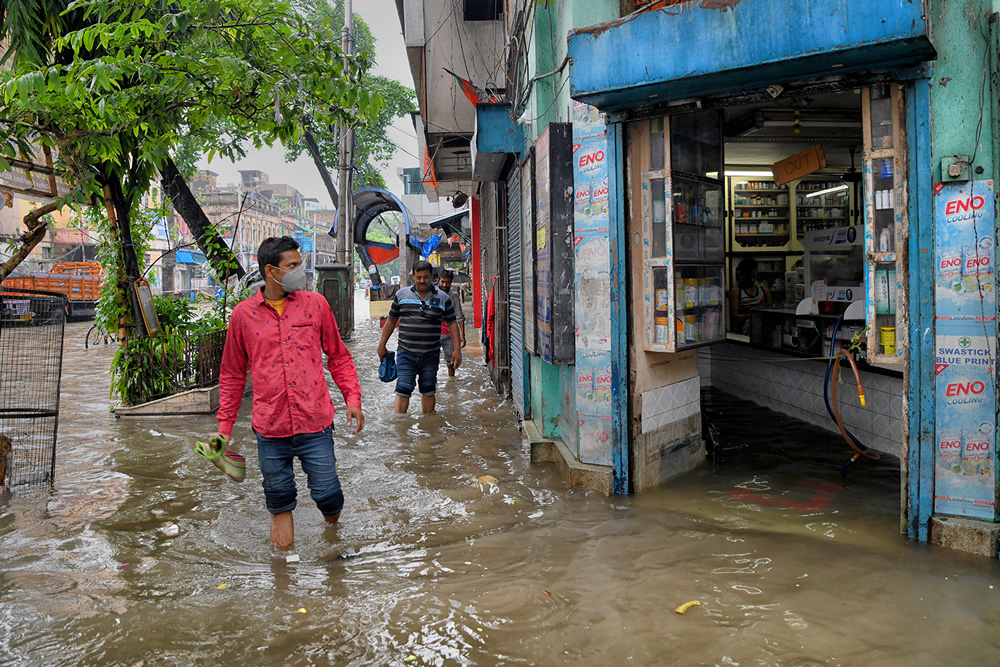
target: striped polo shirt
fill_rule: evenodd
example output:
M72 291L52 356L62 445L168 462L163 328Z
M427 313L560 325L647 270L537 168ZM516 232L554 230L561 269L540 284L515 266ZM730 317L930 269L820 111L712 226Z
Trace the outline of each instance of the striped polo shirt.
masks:
M449 295L433 286L425 299L421 299L412 286L402 288L396 294L390 307L389 318L399 319L399 347L416 356L421 356L439 352L442 322L451 323L456 321L455 311Z

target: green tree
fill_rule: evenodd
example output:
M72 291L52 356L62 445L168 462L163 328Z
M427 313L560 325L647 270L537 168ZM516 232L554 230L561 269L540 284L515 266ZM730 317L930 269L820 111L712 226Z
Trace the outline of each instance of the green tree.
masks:
M247 144L257 147L301 139L306 119L362 125L377 117L384 101L359 85L363 58L343 55L337 34L325 25L312 23L284 0L0 0L0 38L9 45L0 74L0 170L10 169L14 160L39 161L38 155L55 156L55 169L71 187L69 193L31 213L24 221L28 228L13 258L0 268L0 279L45 235L44 215L63 205L105 205L109 224L102 230L108 253L104 259L110 270L102 296L102 319L107 323L140 322L129 289L142 274L141 245L148 236L147 221L139 214L141 198L160 174L172 198L188 190L171 155L186 138L200 143L210 156L242 157ZM220 241L206 249L217 275L226 276L239 267L228 248ZM113 376L129 378L143 348L125 346L115 358Z
M354 157L355 172L358 178L355 187L373 186L386 187L381 172L395 153L397 147L388 137L388 128L396 119L416 109L414 91L398 81L370 73L375 63L376 41L365 21L355 13L353 20L356 49L362 71L360 85L371 93L380 97L384 102L376 117L363 126L355 124ZM330 171L339 169L340 127L330 119L316 116L308 119L308 128L325 168ZM339 32L343 29L344 0L297 0L296 4L311 24L319 26L326 25ZM286 143L286 160L292 161L309 151L305 138Z
M73 188L61 203L106 203L121 250L125 275L134 279L140 272L131 234L131 214L159 171L174 164L170 156L184 138L199 141L209 156L220 154L233 159L243 155L246 143L257 147L277 141L292 142L302 137L304 117L362 125L377 116L383 101L359 85L362 59L342 55L337 34L328 27L309 22L287 2L276 0L136 0L132 2L39 0L33 3L0 0L0 35L11 44L5 55L9 68L0 73L0 168L7 169L16 155L32 157L41 149L55 150L58 170Z

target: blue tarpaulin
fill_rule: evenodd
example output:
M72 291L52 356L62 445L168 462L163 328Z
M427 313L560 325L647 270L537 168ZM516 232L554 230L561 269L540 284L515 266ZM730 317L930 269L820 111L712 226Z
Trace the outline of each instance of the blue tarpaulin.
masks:
M435 235L422 244L421 249L421 256L425 258L429 257L429 256L440 243L442 239L442 235Z
M195 263L200 264L205 263L206 259L203 253L197 251L179 250L176 253L176 263L181 264L193 264Z

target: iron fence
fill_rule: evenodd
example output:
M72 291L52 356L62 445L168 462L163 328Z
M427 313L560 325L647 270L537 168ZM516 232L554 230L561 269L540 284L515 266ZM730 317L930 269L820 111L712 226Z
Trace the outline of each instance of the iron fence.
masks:
M137 405L190 390L215 385L218 381L221 361L227 330L221 329L203 334L166 334L144 337L130 337L122 344L119 354L127 355L129 360L127 375L120 384L124 395L118 397L127 405Z
M11 488L51 483L54 475L56 440L59 410L59 397L67 303L65 295L29 290L0 287L0 493L5 493Z

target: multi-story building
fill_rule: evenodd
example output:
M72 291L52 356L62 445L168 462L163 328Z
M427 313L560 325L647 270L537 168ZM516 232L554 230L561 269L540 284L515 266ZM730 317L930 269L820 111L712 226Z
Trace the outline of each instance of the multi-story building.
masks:
M44 173L16 168L0 174L0 262L7 259L7 244L27 231L23 223L24 216L51 200L48 178ZM48 271L56 261L69 261L76 255L93 257L94 251L93 245L85 234L73 233L75 214L67 207L50 214L51 221L47 234L33 249L26 259L14 270L16 274L25 274ZM58 178L56 184L57 192L64 195L68 188Z
M863 0L567 0L556 3L396 0L420 108L420 130L442 194L472 194L475 273L483 278L479 300L493 290L497 307L493 377L531 433L561 441L566 465L588 464L608 473L598 485L617 493L638 492L682 474L703 462L700 387L710 385L832 430L824 405L823 362L789 361L837 352L854 332L862 343L860 375L873 400L847 399L843 422L868 449L897 457L903 482L902 523L913 540L946 542L950 515L981 522L981 551L996 553L997 498L995 388L995 180L998 172L997 7L995 0L874 3Z
M207 217L229 241L245 269L251 270L257 266L256 251L263 239L270 237L294 234L295 228L287 225L280 202L272 198L270 189L266 192L252 188L244 189L240 186L218 186L216 173L200 172L192 181L192 188ZM249 180L254 184L267 183L267 173L250 171L240 173L246 182L250 173L255 176Z

